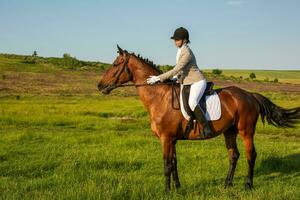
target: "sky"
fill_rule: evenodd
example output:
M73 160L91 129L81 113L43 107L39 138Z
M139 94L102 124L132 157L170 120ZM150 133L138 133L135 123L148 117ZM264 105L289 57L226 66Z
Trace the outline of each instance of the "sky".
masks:
M140 0L49 0L0 0L0 53L32 54L35 49L40 56L53 57L61 57L66 52L79 59L112 63L117 55L117 43L122 48L148 58L157 64L175 64L177 50L173 42L170 38L176 28L183 26L189 30L191 42L190 46L196 57L199 67L205 69L213 68L252 69L287 69L300 70L300 0L294 0L161 0L144 1Z

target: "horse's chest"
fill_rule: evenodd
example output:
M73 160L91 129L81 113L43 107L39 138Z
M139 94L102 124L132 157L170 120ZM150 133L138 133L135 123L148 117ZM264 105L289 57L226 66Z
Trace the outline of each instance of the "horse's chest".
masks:
M180 125L180 123L178 120L178 118L172 118L171 116L166 120L165 118L161 118L164 120L151 121L151 128L153 132L157 137L161 137L163 135L170 134L172 134L168 136L170 136L178 133L178 129Z

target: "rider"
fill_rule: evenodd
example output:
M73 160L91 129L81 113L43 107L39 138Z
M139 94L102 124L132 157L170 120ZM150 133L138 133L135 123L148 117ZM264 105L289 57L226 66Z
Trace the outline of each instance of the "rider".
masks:
M185 28L181 27L176 29L171 39L174 39L175 44L178 49L176 60L176 64L174 68L164 73L157 76L150 76L147 80L147 84L153 84L159 81L163 82L164 81L170 78L174 79L178 75L180 76L179 80L181 88L180 92L182 97L182 92L184 87L190 84L190 93L188 101L188 104L191 109L192 110L197 121L203 125L202 137L206 137L212 133L211 127L210 127L203 111L198 103L204 93L206 86L206 80L201 70L197 66L195 57L193 53L188 45L189 41L189 33ZM181 105L182 110L184 105Z

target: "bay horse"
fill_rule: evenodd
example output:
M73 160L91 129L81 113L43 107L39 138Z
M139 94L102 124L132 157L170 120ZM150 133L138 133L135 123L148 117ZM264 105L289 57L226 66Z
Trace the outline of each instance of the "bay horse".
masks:
M104 73L98 85L98 89L107 96L113 89L124 85L123 84L131 81L136 88L138 94L145 107L150 114L151 126L152 131L159 139L162 146L164 164L165 190L170 191L171 174L176 188L180 187L180 183L177 168L176 141L185 139L192 140L198 140L201 133L201 128L193 130L189 133L188 138L184 138L184 131L187 126L188 122L183 116L179 109L174 109L172 99L172 86L165 83L150 85L146 85L146 79L151 75L158 75L163 72L151 62L141 57L122 49L118 46L118 55L110 67ZM245 189L253 189L253 176L255 161L257 155L254 143L254 136L256 124L260 114L263 124L266 118L268 123L278 127L293 127L298 121L300 117L300 107L290 109L286 109L276 105L267 98L260 94L249 92L234 86L230 86L215 90L220 97L221 105L221 119L210 122L214 134L207 139L217 136L223 133L228 154L229 160L229 167L225 181L225 188L233 185L233 179L236 165L240 155L236 141L238 133L241 138L245 147L246 156L248 164L248 173L245 179ZM180 89L177 85L175 88L178 94ZM179 106L179 102L174 103Z

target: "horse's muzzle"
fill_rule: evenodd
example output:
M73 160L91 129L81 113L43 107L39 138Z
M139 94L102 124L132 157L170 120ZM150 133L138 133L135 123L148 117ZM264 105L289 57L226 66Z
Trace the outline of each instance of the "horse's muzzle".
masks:
M116 87L113 85L104 85L98 84L98 90L105 95L107 95Z

